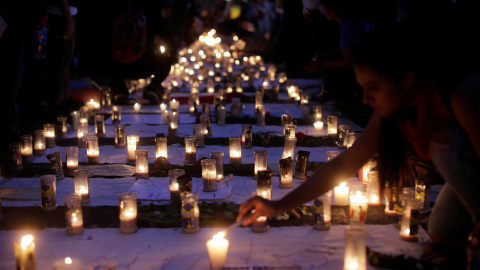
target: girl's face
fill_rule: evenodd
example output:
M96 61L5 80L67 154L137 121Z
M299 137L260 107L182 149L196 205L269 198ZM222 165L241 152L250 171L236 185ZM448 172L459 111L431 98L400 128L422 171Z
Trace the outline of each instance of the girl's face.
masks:
M411 85L410 75L399 80L395 80L379 73L369 65L355 65L354 69L357 81L363 89L363 96L362 100L364 104L369 105L377 113L382 117L387 117L391 115L403 104L405 93L410 89Z

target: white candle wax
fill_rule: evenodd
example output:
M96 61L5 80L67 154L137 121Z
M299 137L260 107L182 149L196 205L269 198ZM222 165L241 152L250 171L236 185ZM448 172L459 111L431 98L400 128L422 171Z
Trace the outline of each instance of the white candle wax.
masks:
M335 205L342 205L344 206L349 204L348 198L349 188L347 187L345 182L342 182L340 185L334 188L334 199Z
M135 103L134 106L134 110L135 112L139 112L141 108L141 105L139 103Z
M314 124L315 130L318 131L322 131L323 129L323 122L321 121L316 121Z
M213 237L213 239L207 241L207 248L211 264L211 268L214 270L223 269L227 256L229 241L223 238L223 235L219 233Z
M366 218L366 214L368 209L368 199L365 194L360 191L355 191L357 192L351 194L350 197L350 222L360 223L364 223Z
M167 109L167 105L165 103L161 103L160 106L160 110L163 112Z
M35 250L35 245L33 241L33 235L26 235L21 238L20 244L14 243L14 250L17 266L16 264L16 269L36 269Z

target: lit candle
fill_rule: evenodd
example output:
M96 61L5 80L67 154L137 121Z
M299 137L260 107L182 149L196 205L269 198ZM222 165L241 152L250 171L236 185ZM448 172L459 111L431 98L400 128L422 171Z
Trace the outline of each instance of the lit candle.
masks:
M156 148L155 155L156 153L156 158L163 157L168 158L167 145L167 138L165 137L156 137L155 142L156 140Z
M82 197L78 194L73 193L64 195L64 199L66 212L65 211L66 221L66 235L75 235L82 234L84 229L83 228L83 219L81 201L82 203Z
M14 242L14 250L16 261L16 269L29 270L36 270L35 247L33 240L33 235L26 235L21 238L20 244Z
M148 159L148 150L137 150L135 151L136 159L136 178L139 179L147 179L149 178Z
M331 135L336 135L337 133L337 125L338 117L336 116L328 116L327 118L327 122L328 134Z
M321 121L316 121L314 124L315 130L318 131L322 131L323 129L323 122Z
M361 226L357 226L351 227L350 226L346 229L345 236L345 245L344 266L344 270L366 270L366 248L365 241L366 235L365 228Z
M350 206L349 210L350 218L350 223L365 223L367 211L368 209L368 199L365 193L360 191L355 191L357 192L352 192L350 195Z
M229 243L229 241L223 238L225 234L221 233L219 233L215 235L214 234L213 239L207 241L207 243L206 243L212 269L214 270L218 270L223 269L226 261Z
M139 103L135 103L133 107L134 107L134 111L137 112L139 112L141 108L141 105Z
M21 137L20 135L21 147L21 152L22 160L24 163L28 163L32 161L33 157L33 139L31 135L22 135Z
M339 205L344 206L349 205L349 200L348 202L349 196L348 198L349 189L346 185L345 181L344 183L343 181L340 185L334 188L334 199L335 205Z
M56 146L55 139L55 128L54 124L48 123L43 125L45 134L46 146L48 148L52 148Z
M82 204L88 204L90 203L89 182L89 171L86 169L78 169L80 170L75 170L74 175L74 179L75 193L81 196L82 200Z
M81 268L81 264L79 260L70 258L71 257L66 257L65 259L61 259L54 262L53 270L80 270Z
M160 105L160 109L162 113L163 112L167 109L167 105L165 103L161 103Z
M189 191L186 191L181 193L182 206L181 210L182 220L182 233L191 234L199 232L200 228L199 223L199 215L200 213L198 205L198 193L193 193Z
M216 163L215 159L202 159L201 162L202 168L203 190L205 192L217 191L217 178L216 167Z
M138 148L138 146L139 136L134 135L130 135L128 136L127 137L127 162L129 163L133 163L136 161L135 152Z
M132 192L124 192L119 194L119 202L120 202L119 206L120 210L119 216L120 224L120 233L127 234L135 233L137 230L137 201L136 203L137 198L136 193Z
M267 150L254 150L254 179L258 179L258 174L256 173L260 170L267 170Z
M78 170L78 147L71 146L71 147L65 147L67 166L67 170L66 170L68 175L73 175L73 173L77 168Z
M177 99L172 99L170 102L170 109L176 111L178 111L179 107L179 102L175 100Z
M405 207L403 212L400 230L399 234L402 240L415 242L418 241L418 229L420 221L420 215L421 201L411 198L405 199Z
M188 164L194 164L196 161L196 154L195 137L193 136L187 136L184 138L185 142L185 155L186 155L185 159L185 163Z
M95 136L90 136L86 138L87 144L87 155L88 163L93 164L98 164L100 160L99 157L99 149L98 138Z

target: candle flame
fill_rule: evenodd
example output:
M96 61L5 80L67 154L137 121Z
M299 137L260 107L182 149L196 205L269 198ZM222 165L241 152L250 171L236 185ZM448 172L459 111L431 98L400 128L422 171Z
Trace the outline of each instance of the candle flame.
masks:
M73 261L72 260L70 257L66 257L65 260L65 264L72 264Z
M346 186L346 182L342 182L342 184L341 182L339 186L342 187Z
M165 48L162 44L162 46L160 46L160 51L161 53L165 53Z
M359 266L357 262L355 261L351 261L348 266L348 269L353 269L351 270L358 269Z
M225 234L224 232L221 232L217 233L217 234L213 236L213 240L218 240L216 241L221 240L224 238Z
M21 247L25 249L26 248L30 246L33 242L33 236L31 235L26 235L21 238Z
M357 190L356 192L356 196L359 197L363 196L362 195L362 192Z
M410 229L408 228L404 230L404 234L406 235L410 235Z

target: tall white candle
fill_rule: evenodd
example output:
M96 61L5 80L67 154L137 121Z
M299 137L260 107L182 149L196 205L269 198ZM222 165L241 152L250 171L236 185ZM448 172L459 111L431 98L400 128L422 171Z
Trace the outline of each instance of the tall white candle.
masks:
M348 197L349 189L346 185L345 181L344 183L343 181L340 185L334 188L334 199L335 205L340 205L344 206L349 205Z
M213 270L223 269L224 266L226 261L229 244L229 241L223 238L225 234L221 233L219 233L215 235L214 234L213 239L207 241L207 248L210 260L211 266Z

